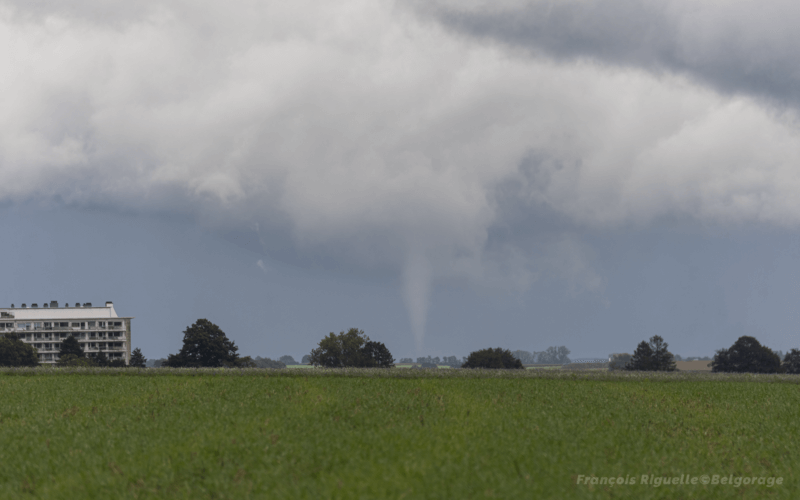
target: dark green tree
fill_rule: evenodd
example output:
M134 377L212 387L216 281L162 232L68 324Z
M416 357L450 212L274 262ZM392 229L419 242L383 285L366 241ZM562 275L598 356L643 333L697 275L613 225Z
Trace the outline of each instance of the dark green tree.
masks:
M102 367L108 367L110 363L109 359L105 352L101 348L93 357L93 361L97 366Z
M120 368L128 366L125 363L124 359L112 359L114 360L110 360L106 366L114 368Z
M309 354L307 354L303 356L301 362L303 364L309 364L311 358Z
M25 343L21 340L13 333L6 333L0 337L0 366L10 366L14 367L25 366L37 366L39 363L37 350L32 346Z
M130 360L130 366L132 367L145 368L147 360L143 355L140 348L135 348L132 352Z
M777 373L781 367L780 357L767 347L760 344L754 337L742 336L728 349L719 349L711 362L712 372L767 373Z
M499 348L489 348L471 352L462 366L462 368L508 369L524 369L522 362L518 359L507 349L505 349Z
M785 373L796 374L800 374L800 350L796 349L792 349L785 354L782 367Z
M649 342L642 341L637 347L632 357L625 366L626 370L645 371L673 371L677 368L673 355L668 350L668 345L661 336L656 335L650 338Z
M84 351L77 338L71 335L62 341L59 353L59 359L70 354L74 355L79 358L85 357Z
M176 354L171 354L162 366L177 367L189 367L193 368L204 367L236 367L240 358L237 353L238 348L233 341L229 340L224 332L216 325L205 319L199 319L184 331L183 348Z
M351 328L346 332L342 331L337 335L332 332L321 340L318 348L311 351L310 362L315 366L320 366L332 368L353 367L371 367L386 368L393 367L394 360L390 352L383 343L371 341L364 331L356 328Z

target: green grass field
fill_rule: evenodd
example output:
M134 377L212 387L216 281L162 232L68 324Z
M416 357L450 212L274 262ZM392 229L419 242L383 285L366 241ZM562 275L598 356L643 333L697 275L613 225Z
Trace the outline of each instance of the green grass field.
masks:
M384 370L178 371L165 370L67 370L8 370L0 372L0 498L442 498L798 498L800 489L795 469L800 467L800 454L795 439L800 433L800 385L794 376L639 375L599 373L583 374L530 370L509 373L456 370ZM683 485L578 485L577 476L637 478L644 474L674 477L684 474L783 478L783 484L773 486Z

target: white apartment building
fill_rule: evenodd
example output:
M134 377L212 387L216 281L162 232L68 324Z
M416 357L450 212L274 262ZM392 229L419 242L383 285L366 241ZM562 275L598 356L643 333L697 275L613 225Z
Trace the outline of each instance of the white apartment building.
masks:
M37 349L41 363L55 363L58 359L62 341L69 336L75 336L88 356L92 357L102 350L110 360L121 359L129 365L131 353L131 321L134 317L118 317L112 302L106 302L104 307L94 307L89 303L59 306L55 300L40 307L35 303L30 305L22 304L21 307L0 308L0 334L4 332L15 332L21 340Z

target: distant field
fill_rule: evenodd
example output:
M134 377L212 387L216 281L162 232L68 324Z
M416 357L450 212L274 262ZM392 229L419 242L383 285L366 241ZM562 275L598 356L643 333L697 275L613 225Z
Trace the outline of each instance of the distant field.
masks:
M623 374L604 372L424 370L141 370L71 370L56 376L56 370L0 370L0 498L443 498L797 498L800 494L797 471L800 455L795 439L800 433L800 377L787 375L769 376L698 374ZM576 478L589 475L621 477L700 475L783 476L780 486L674 485L577 485Z
M705 360L701 361L677 361L676 366L678 370L687 371L711 371L711 367L707 366L712 362L709 360Z

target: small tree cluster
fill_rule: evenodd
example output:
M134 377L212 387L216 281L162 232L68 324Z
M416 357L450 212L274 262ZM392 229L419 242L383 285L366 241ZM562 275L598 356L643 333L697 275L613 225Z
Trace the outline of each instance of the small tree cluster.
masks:
M514 357L512 353L507 349L498 348L489 348L471 352L462 366L462 368L508 369L524 369L522 362L518 359Z
M455 356L445 356L442 360L441 364L448 366L452 368L457 368L459 367L464 363Z
M286 365L295 365L300 364L290 355L284 355L279 358L279 361L285 364Z
M523 350L512 351L512 355L524 364L567 364L571 362L569 355L571 351L565 346L550 346L545 351L535 352L531 352Z
M356 328L351 328L346 332L342 331L337 335L332 332L321 340L318 347L310 352L310 361L312 365L332 368L355 367L371 367L388 368L394 366L394 360L390 352L383 343L372 341L365 335L364 331Z
M67 367L125 367L127 363L122 359L118 359L110 360L104 351L101 350L90 355L86 354L75 336L70 336L61 342L61 346L59 352L59 357L56 366ZM139 366L144 367L145 360L140 349L136 348L132 353L130 366Z

